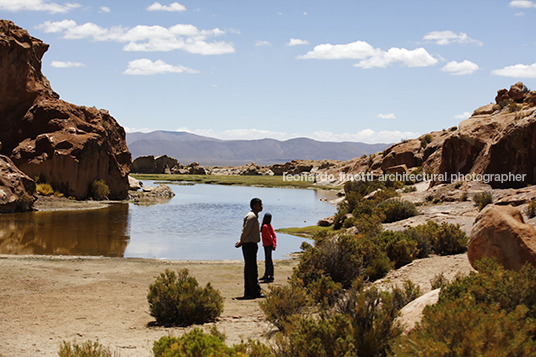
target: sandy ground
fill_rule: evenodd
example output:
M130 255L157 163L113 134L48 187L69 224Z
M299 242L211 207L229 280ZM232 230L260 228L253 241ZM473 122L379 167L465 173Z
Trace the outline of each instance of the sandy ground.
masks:
M227 344L232 345L248 338L265 340L273 329L265 320L256 300L237 300L243 293L243 263L239 261L183 262L122 258L28 257L0 256L0 353L3 357L20 356L56 356L62 341L75 341L97 340L120 356L152 356L151 347L160 337L169 334L177 336L192 328L168 328L151 326L155 319L150 316L147 295L149 285L167 268L174 270L188 268L201 285L211 282L224 298L224 311L217 322L203 325L207 330L214 324L227 336ZM418 260L403 268L392 272L382 280L382 284L398 284L407 278L422 286L423 292L430 291L430 279L436 274L443 272L450 278L458 272L468 273L471 269L466 254L447 257L437 257ZM291 274L295 259L275 261L275 285L283 284ZM259 266L261 274L264 268Z
M221 332L226 333L228 345L239 343L241 339L260 338L271 329L258 306L258 300L235 300L243 294L243 263L238 261L194 262L179 262L142 259L105 258L47 257L30 256L26 257L0 256L0 353L3 357L16 356L56 356L62 341L75 341L97 340L121 356L151 356L152 343L165 335L179 335L192 328L175 328L153 327L154 318L150 316L147 299L148 287L164 269L174 270L187 268L203 287L209 281L220 291L224 299L224 312L215 324ZM291 273L294 260L275 261L275 285L283 283ZM207 324L203 326L207 329L214 324ZM264 267L260 267L260 272L264 272Z

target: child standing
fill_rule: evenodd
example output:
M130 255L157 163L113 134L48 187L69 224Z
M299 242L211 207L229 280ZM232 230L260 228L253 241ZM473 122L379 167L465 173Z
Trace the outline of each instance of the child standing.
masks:
M269 283L274 281L274 268L272 258L272 251L275 251L276 247L276 237L275 233L271 224L272 215L270 213L266 213L263 218L262 226L261 231L262 241L264 249L265 255L265 271L264 276L260 279L262 282Z

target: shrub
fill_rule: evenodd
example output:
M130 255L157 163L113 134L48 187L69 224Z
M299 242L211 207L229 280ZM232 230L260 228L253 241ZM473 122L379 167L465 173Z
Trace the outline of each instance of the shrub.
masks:
M380 250L385 252L387 256L394 264L395 268L398 268L411 262L418 256L417 242L413 240L408 236L401 232L385 231L379 234L372 239L379 247Z
M55 193L51 185L47 183L39 183L36 185L36 189L37 193L45 196L49 196Z
M223 300L218 290L215 290L208 282L205 288L199 288L197 280L193 277L188 277L189 269L183 269L178 271L178 275L166 268L165 273L161 273L154 283L150 285L147 298L149 303L151 316L155 317L158 323L181 326L187 326L196 323L198 324L213 321L223 312Z
M487 205L492 203L493 201L492 192L488 191L485 192L477 193L473 196L473 200L474 202L478 207L479 211L480 211Z
M536 201L535 199L531 199L526 209L526 213L529 218L532 218L536 216Z
M351 285L355 278L363 273L363 266L360 248L356 238L351 236L343 235L339 235L334 237L329 237L317 240L314 247L309 244L304 242L302 246L303 253L300 259L298 266L294 268L293 280L301 282L305 288L310 284L324 275L328 276L336 283L341 283L343 288L347 288Z
M308 318L296 315L292 317L291 322L286 330L275 338L276 355L292 357L341 356L384 356L389 350L389 342L401 333L401 329L393 322L399 313L393 303L392 295L387 292L380 292L375 286L365 289L359 278L355 285L341 298L333 311L314 318Z
M225 339L224 335L218 332L216 328L212 329L210 334L206 334L200 328L195 328L191 331L184 334L180 337L164 336L153 343L153 353L155 357L210 357L214 356L225 357L240 357L244 356L259 357L267 357L273 355L268 347L257 341L248 340L247 344L243 342L230 348L224 343Z
M420 286L416 285L409 279L404 279L402 288L397 286L392 289L393 301L394 305L397 310L401 309L409 303L417 298L422 295L421 291Z
M335 283L330 277L326 276L322 276L310 284L309 283L308 289L309 293L312 297L313 301L320 305L321 308L326 309L332 306L339 298L343 292L342 285L339 283Z
M283 330L293 315L300 314L305 310L308 304L307 296L303 289L293 284L282 286L270 286L270 291L264 300L259 302L259 306L264 313L267 320L276 326L279 330Z
M81 344L80 344L63 341L61 345L58 353L59 357L109 357L114 356L109 349L103 346L97 341L94 342L89 340Z
M433 290L446 287L449 283L448 279L447 279L443 273L439 273L441 274L436 274L430 281L432 291Z
M384 223L388 223L397 221L405 219L419 214L418 210L417 210L415 205L411 202L402 200L397 200L395 199L382 202L375 208L375 212L385 215Z
M98 179L100 180L96 180L91 184L90 189L90 195L93 199L98 200L105 200L107 199L109 194L110 194L110 189L103 179Z
M467 249L468 238L464 231L461 230L459 224L456 225L443 222L439 227L436 234L433 237L432 246L435 253L441 255L449 255L462 253L466 251Z

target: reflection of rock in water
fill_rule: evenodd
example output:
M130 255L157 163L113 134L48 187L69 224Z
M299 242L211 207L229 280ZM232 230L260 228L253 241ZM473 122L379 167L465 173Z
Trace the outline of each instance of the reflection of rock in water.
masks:
M106 208L89 210L67 211L36 212L0 215L0 254L72 255L83 255L117 257L123 257L130 237L128 204L113 204Z

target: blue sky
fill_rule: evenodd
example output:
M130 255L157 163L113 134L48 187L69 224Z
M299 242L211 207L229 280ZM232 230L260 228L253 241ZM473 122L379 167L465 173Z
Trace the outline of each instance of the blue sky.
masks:
M243 139L307 137L323 141L395 142L457 125L478 107L493 102L497 90L521 81L531 89L536 89L536 2L523 0L507 1L486 0L418 1L283 0L263 1L259 0L105 1L0 0L0 18L11 20L51 46L43 58L43 72L62 99L75 104L107 109L127 131L179 130L224 139Z

